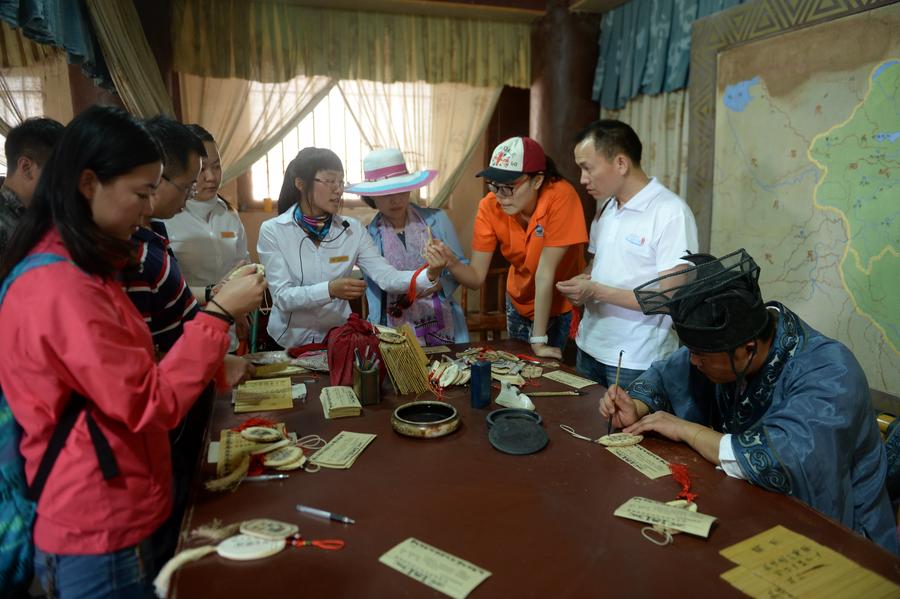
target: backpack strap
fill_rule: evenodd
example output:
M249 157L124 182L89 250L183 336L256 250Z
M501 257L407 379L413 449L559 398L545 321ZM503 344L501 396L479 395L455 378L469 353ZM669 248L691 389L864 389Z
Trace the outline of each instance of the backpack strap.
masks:
M20 276L26 272L35 268L63 261L71 262L61 255L50 253L38 253L27 256L14 267L9 273L0 286L0 305L2 305L9 288L14 281Z
M38 470L28 490L28 498L37 503L42 493L50 473L70 434L81 412L85 412L87 426L104 479L108 480L120 474L116 460L108 441L90 413L86 410L87 398L73 390L54 429L47 447L39 465ZM40 253L27 256L12 269L0 287L0 305L1 305L11 285L18 277L32 269L59 262L71 262L62 256L51 253Z

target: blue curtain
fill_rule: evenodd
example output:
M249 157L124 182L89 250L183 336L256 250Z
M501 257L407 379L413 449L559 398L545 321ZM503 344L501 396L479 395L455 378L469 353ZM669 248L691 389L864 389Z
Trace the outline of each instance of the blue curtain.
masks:
M89 15L83 0L0 0L0 18L14 28L20 28L24 36L38 43L58 47L67 52L69 64L79 64L85 72L98 84L110 89L114 89L109 72L93 30Z
M686 86L690 59L691 26L693 21L739 4L745 0L633 0L603 15L599 43L600 49L593 87L593 99L608 109L622 109L628 100L640 94L655 94L677 90Z

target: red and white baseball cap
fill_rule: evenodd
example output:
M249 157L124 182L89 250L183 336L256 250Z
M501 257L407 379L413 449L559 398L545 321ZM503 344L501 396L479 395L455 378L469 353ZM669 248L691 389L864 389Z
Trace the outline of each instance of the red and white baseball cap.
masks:
M475 176L501 183L508 183L524 175L544 171L546 167L546 157L541 145L529 137L521 136L507 139L494 149L488 168L480 172Z

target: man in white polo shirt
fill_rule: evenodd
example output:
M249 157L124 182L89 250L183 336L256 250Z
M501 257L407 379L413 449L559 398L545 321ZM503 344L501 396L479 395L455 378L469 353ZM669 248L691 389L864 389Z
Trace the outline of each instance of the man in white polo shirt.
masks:
M590 124L576 136L575 159L581 170L581 182L598 202L598 213L591 226L589 249L595 257L584 274L557 284L557 289L574 303L585 306L576 341L578 348L577 369L583 375L608 387L614 384L620 351L624 350L619 386L625 388L654 361L665 357L677 348L677 338L671 330L672 324L668 315L643 315L632 290L647 280L684 268L686 262L680 259L685 253L698 251L696 223L690 209L681 198L644 173L640 165L643 144L629 125L617 120L599 120Z

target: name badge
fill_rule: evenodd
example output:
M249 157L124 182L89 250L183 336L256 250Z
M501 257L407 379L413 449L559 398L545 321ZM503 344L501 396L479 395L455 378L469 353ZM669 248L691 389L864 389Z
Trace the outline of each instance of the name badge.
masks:
M634 245L639 246L643 246L645 242L645 238L634 234L631 234L626 237L626 241Z
M343 256L335 256L330 258L329 261L332 264L341 263L349 261L349 256L345 255Z
M222 231L220 234L222 238L235 238L237 234L233 231Z

